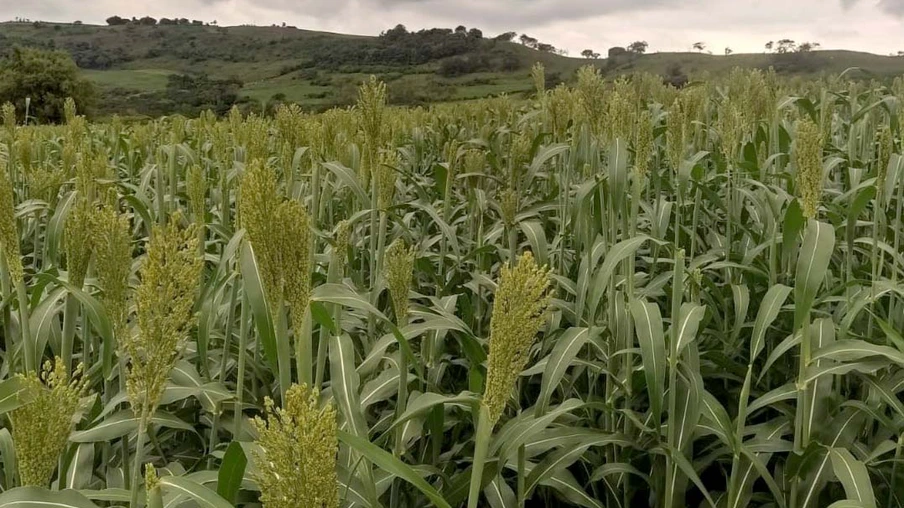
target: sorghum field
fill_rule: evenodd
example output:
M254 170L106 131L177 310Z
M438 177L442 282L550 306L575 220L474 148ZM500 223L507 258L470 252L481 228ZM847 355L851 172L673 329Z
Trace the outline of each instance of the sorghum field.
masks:
M900 154L904 80L889 86L837 78L791 83L769 72L736 70L730 77L673 89L649 75L607 83L591 67L581 69L573 86L544 90L543 68L534 67L537 94L531 101L502 98L421 109L387 109L385 86L373 79L361 85L357 107L312 116L286 106L273 117L167 118L143 124L88 124L70 102L65 126L21 126L7 105L0 144L0 245L2 249L2 367L0 371L0 507L443 507L581 506L586 507L904 507L904 309L904 159Z

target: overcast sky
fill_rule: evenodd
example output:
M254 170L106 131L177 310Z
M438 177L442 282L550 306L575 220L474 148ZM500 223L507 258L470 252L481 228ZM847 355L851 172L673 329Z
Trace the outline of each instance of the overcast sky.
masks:
M713 53L722 53L727 46L738 52L761 52L766 41L788 38L798 41L814 41L829 49L850 49L885 54L904 50L904 0L128 0L0 0L0 19L19 17L52 21L82 20L86 23L101 23L110 15L130 16L179 17L218 21L220 25L285 23L302 28L360 34L376 34L401 22L410 29L463 26L481 28L487 36L514 30L568 50L576 57L582 49L590 48L603 53L609 47L643 39L650 43L650 51L688 51L694 42L703 41Z

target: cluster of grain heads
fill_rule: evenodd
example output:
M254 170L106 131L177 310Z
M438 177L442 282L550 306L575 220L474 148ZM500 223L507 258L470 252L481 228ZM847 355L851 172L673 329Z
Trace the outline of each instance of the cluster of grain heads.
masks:
M266 421L258 417L254 419L253 425L259 434L257 441L260 449L252 455L257 468L255 478L261 492L261 501L264 508L339 508L339 486L337 478L337 414L331 403L321 405L318 392L305 385L292 385L287 391L284 406L278 409L271 398L265 398Z
M414 246L409 248L403 239L398 238L386 249L385 268L385 278L391 299L397 326L402 327L406 325L408 320L409 293L413 276L413 272L416 250Z
M544 267L539 267L530 252L525 252L518 259L514 267L503 266L495 295L490 325L489 350L486 381L483 396L481 400L477 425L474 460L470 483L469 508L477 506L487 448L494 429L511 397L517 379L525 367L530 356L534 339L547 320L547 309L551 299L549 271Z
M378 153L386 138L384 112L386 108L387 90L385 83L378 80L375 76L371 76L370 80L359 87L357 105L361 119L361 127L364 137L364 159L361 164L360 176L365 186L369 185L374 169L378 163Z
M40 376L32 372L20 376L23 391L18 395L25 403L10 414L19 469L20 484L27 486L47 486L65 448L74 425L74 420L82 399L87 393L87 378L82 376L83 365L79 365L70 377L67 367L59 356L53 362L45 361Z
M144 436L149 419L157 409L170 373L184 350L201 274L202 261L197 252L197 239L193 227L182 228L179 223L182 219L181 213L175 213L166 226L154 226L145 261L139 273L140 283L136 292L138 334L120 336L122 349L127 353L129 360L126 380L128 397L133 411L139 419L138 442L136 447L132 489L132 506L137 503Z

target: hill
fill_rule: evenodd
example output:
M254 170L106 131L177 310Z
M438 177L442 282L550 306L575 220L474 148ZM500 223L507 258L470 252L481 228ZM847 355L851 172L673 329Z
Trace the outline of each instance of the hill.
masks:
M100 87L99 114L122 112L153 115L174 112L192 113L194 109L210 105L226 107L237 101L253 107L280 101L295 101L312 110L354 102L356 85L369 74L376 74L389 85L391 103L408 104L470 99L505 93L518 94L531 91L530 66L537 61L544 62L550 84L568 79L577 68L590 62L600 67L607 76L640 71L663 75L692 75L703 72L721 74L735 67L765 68L772 66L785 75L806 75L841 72L853 66L881 78L904 73L904 59L849 51L822 51L804 54L741 54L722 56L691 53L658 53L589 60L540 51L508 41L483 37L479 30L461 31L434 29L410 32L399 26L376 38L305 30L289 27L223 27L194 24L131 24L112 26L34 22L30 23L0 23L0 53L16 45L62 49L70 52L84 74Z

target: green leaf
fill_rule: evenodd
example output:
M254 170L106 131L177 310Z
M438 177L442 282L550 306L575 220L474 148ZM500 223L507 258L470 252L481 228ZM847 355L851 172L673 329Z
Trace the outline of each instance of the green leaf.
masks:
M781 284L776 284L768 290L760 305L754 325L751 342L750 357L749 363L754 361L764 347L766 330L776 319L785 301L793 289L789 287Z
M16 376L0 381L0 416L19 407L24 403L23 396L26 392L25 388L22 383L20 377Z
M658 305L641 300L635 300L631 305L631 311L634 321L637 338L640 345L645 378L653 417L653 423L658 426L662 420L662 405L666 372L666 346L661 315Z
M612 247L607 253L602 265L597 271L593 279L592 285L591 300L589 308L591 313L596 312L603 295L606 293L613 273L618 264L629 256L634 255L637 250L650 238L645 235L640 235L621 241Z
M138 429L139 425L139 418L130 410L123 410L98 423L89 429L75 432L70 436L70 441L77 443L106 442L126 435ZM168 413L159 411L151 418L150 423L157 426L195 432L193 426Z
M706 309L704 306L691 303L683 303L680 309L680 317L677 330L678 344L678 354L696 339L699 325L705 315Z
M354 436L367 436L368 430L361 409L359 398L359 376L355 369L354 356L354 348L350 338L347 334L331 337L329 346L330 374L332 382L332 394L338 405L340 413L344 416Z
M243 242L240 258L240 264L246 298L246 303L250 304L256 329L263 348L265 357L272 371L276 373L280 388L283 393L287 390L290 384L289 359L279 357L280 350L277 346L276 333L261 273L255 255L253 247L250 242Z
M588 328L581 328L573 327L567 329L556 341L552 351L549 356L543 374L540 391L536 405L538 415L542 415L546 410L553 392L559 385L572 361L591 337L598 333Z
M854 361L873 356L881 356L897 364L904 366L904 353L888 346L880 346L861 340L849 339L834 342L827 346L819 349L814 352L812 356L812 362L824 358L843 361Z
M371 443L365 439L341 430L338 433L339 440L391 475L399 478L411 484L426 496L436 506L440 508L451 508L442 496L412 468L381 448Z
M876 508L876 502L872 487L872 483L865 465L854 457L847 449L835 447L830 450L831 461L836 478L841 482L848 498L856 501L867 508Z
M808 225L799 254L796 271L795 282L795 321L799 327L807 313L809 313L819 289L825 278L830 260L835 248L835 233L832 226L812 219Z
M54 491L36 487L20 487L12 489L0 494L0 508L99 508L82 494L72 490Z
M227 448L218 472L217 493L231 504L235 504L248 461L241 446L238 442L231 442Z
M184 477L172 476L165 476L160 479L160 484L163 489L169 492L189 497L203 507L214 508L231 508L234 506L221 497L214 491L196 482Z

